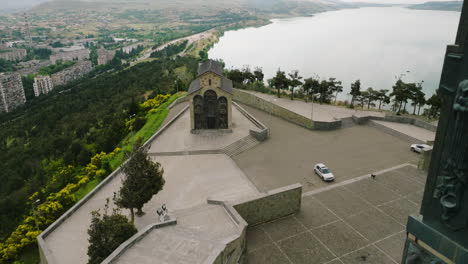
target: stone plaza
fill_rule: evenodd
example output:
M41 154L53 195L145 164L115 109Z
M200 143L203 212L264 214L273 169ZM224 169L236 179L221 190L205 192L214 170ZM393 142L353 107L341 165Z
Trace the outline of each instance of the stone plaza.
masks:
M160 162L164 169L165 187L142 208L146 215L134 219L139 232L123 244L102 263L233 263L295 263L399 263L405 237L405 223L408 215L418 211L426 174L417 168L420 156L410 151L409 146L414 138L429 139L434 132L405 123L406 130L398 127L383 128L370 125L373 120L362 121L353 111L339 117L356 119L342 128L325 131L313 129L313 119L308 121L287 104L277 105L253 94L242 95L243 99L233 89L233 104L229 103L229 123L218 131L209 128L221 123L204 118L200 131L194 131L193 112L189 109L197 103L185 97L173 103L168 116L159 131L144 144L153 160ZM81 264L87 262L87 231L91 218L90 212L104 207L106 200L120 189L123 173L118 169L38 237L42 263L62 263ZM327 164L336 176L335 182L325 183L313 171L313 165L320 162ZM169 218L161 222L155 211L164 204L169 208ZM336 107L329 107L322 110L329 115L344 110ZM207 117L220 118L218 110L204 107L210 111ZM365 113L366 117L383 118L380 113ZM256 107L248 104L252 100L265 105ZM309 109L309 105L293 102L295 106ZM370 174L377 174L372 180Z

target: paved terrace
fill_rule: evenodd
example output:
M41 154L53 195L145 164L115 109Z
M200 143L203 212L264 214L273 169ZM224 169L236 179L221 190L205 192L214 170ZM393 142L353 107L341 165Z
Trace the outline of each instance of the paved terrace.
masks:
M232 111L233 128L231 133L215 131L204 131L199 134L192 134L190 131L190 111L188 110L183 113L169 128L165 130L151 146L149 152L150 153L190 151L205 150L216 150L221 149L249 135L249 130L258 128L237 109L237 108L233 106ZM182 104L187 106L187 103Z
M399 123L391 122L377 120L373 120L371 121L376 123L397 131L407 135L414 138L418 139L424 142L431 141L435 140L435 134L437 133L412 125Z
M350 117L354 115L358 117L368 116L372 116L385 117L384 113L371 111L366 111L351 109L329 105L322 105L314 103L313 106L313 121L321 121L328 122ZM247 92L253 94L258 97L278 105L303 116L310 119L312 112L312 103L310 102L307 103L301 100L291 100L288 98L278 98L274 95L266 94L252 91L242 90L243 92Z
M259 190L266 191L297 183L302 183L304 192L307 192L325 186L336 184L346 180L405 163L417 164L419 155L410 151L410 143L399 138L385 133L378 129L365 125L330 131L313 131L303 128L254 108L243 105L241 106L263 123L270 128L270 138L252 149L233 157L234 160ZM335 183L324 183L313 171L313 165L320 162L324 163L330 167L336 178Z
M408 166L380 174L373 180L368 176L348 184L303 197L301 212L295 215L272 222L249 228L247 232L247 264L304 264L308 263L347 264L369 263L376 264L393 264L400 263L405 237L405 226L408 215L419 211L425 180L425 174L412 166Z
M130 248L124 251L115 263L120 264L146 264L159 263L170 264L203 263L213 251L219 250L219 247L224 239L238 235L243 229L236 224L222 206L218 205L203 205L176 213L177 224L153 230Z
M207 198L232 201L256 195L259 193L232 160L223 154L215 155L201 155L157 157L157 161L161 163L165 171L164 175L166 182L163 190L142 208L147 214L142 217L136 217L135 224L139 230L148 225L156 222L156 209L166 202L169 212L194 207L206 203ZM112 198L114 193L120 189L122 175L119 175L105 186L55 230L45 238L45 242L52 253L53 258L57 264L82 264L87 263L87 256L88 240L87 230L90 224L90 212L104 207L106 198ZM211 228L216 229L216 221L212 223ZM127 209L122 213L128 213ZM221 227L224 222L220 222Z

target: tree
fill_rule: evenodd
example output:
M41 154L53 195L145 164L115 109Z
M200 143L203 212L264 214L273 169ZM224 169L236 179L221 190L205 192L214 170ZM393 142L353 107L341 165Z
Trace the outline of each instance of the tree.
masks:
M393 96L395 101L395 111L397 111L397 113L400 113L403 102L406 102L408 98L407 97L407 85L400 79L398 79L393 87L392 86L393 90L390 96Z
M332 78L334 77L330 78L329 79L329 85L330 93L335 93L335 97L334 102L336 104L337 97L338 93L342 92L343 90L342 82L340 81L336 81L336 78Z
M351 103L352 108L354 105L354 101L360 94L361 93L360 88L361 84L359 79L357 80L351 84L351 88L350 95L352 96Z
M371 87L369 87L366 91L366 93L365 93L368 109L370 109L370 106L373 105L373 102L378 99L378 91L375 90Z
M418 115L419 115L420 109L425 103L426 102L425 98L425 94L422 90L422 83L417 83L416 85L412 86L411 94L412 106L414 107L413 111L413 115L417 114L416 113L416 109L419 105Z
M127 217L120 214L118 210L114 210L111 215L107 214L108 206L108 199L106 204L104 213L102 216L98 211L94 211L90 214L92 215L91 224L88 230L89 239L88 237L89 244L87 253L89 258L88 260L88 264L99 264L113 252L118 247L124 242L137 233L137 230L133 223L129 222Z
M301 80L303 77L299 75L299 71L297 70L295 70L288 74L291 79L290 78L289 84L291 88L291 100L293 100L294 96L294 89L299 86L302 85L302 81Z
M381 109L382 103L386 104L390 103L390 96L387 95L388 91L389 90L383 89L382 89L377 92L377 99L379 102L379 110Z
M165 181L163 177L164 170L161 167L160 163L151 161L147 155L147 151L142 147L140 143L136 143L131 154L127 154L128 162L122 166L122 170L124 173L124 178L122 182L122 186L114 198L116 205L122 208L130 209L132 224L134 221L134 209L137 209L137 215L143 215L142 207L146 203L163 188Z
M228 79L232 80L235 85L235 86L239 87L243 84L244 80L244 76L240 69L233 69L229 71L227 71L226 75Z
M256 80L260 82L263 82L264 79L264 75L263 71L261 67L256 67L253 72L254 75Z
M440 109L442 104L442 101L438 93L435 94L434 94L427 100L426 104L430 106L430 107L428 110L428 116L429 118L433 117L436 118L439 114Z
M251 71L249 66L244 66L242 70L243 82L247 82L247 84L250 84L254 82L255 81L255 77L253 73Z
M328 103L330 103L331 99L330 100L332 93L333 95L333 87L336 85L335 78L329 78L329 80L322 80L319 85L318 88L318 93L320 94L320 98L319 103L321 104L325 102Z
M289 86L289 79L286 77L285 72L278 69L278 70L275 76L269 82L270 86L275 88L277 89L277 93L278 99L280 96L280 90L283 90L288 88Z

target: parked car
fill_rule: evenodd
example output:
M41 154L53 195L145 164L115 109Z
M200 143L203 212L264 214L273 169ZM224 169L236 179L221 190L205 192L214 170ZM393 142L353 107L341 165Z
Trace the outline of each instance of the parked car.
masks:
M319 163L314 166L314 172L325 181L334 181L334 176L331 172L329 168L322 163Z
M428 145L424 144L412 144L410 148L410 150L417 153L421 153L424 150L428 150L432 149L432 147Z

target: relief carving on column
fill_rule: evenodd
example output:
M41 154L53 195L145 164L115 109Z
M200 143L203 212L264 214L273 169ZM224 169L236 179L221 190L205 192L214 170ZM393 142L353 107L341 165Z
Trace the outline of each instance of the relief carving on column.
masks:
M467 162L468 140L468 80L465 80L460 83L456 92L454 101L451 111L454 116L453 123L448 125L446 138L450 140L443 147L448 149L443 153L447 153L442 161L446 160L443 166L440 174L437 178L437 184L433 194L433 198L438 199L442 208L441 221L452 230L459 230L468 227L468 214L462 210L464 201L463 199L468 186L468 166Z

